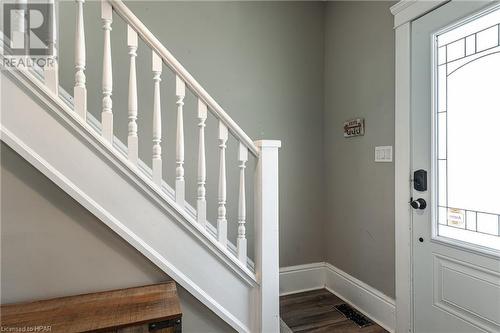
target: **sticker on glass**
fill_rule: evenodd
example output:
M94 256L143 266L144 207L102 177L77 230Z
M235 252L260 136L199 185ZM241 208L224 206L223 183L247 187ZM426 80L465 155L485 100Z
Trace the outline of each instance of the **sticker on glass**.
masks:
M465 228L465 210L452 208L448 208L448 225L459 228Z

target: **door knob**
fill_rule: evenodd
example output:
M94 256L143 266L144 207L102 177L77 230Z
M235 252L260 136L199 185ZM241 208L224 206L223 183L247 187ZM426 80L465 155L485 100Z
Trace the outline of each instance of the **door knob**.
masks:
M421 198L417 198L419 199L413 200L411 201L410 205L415 209L421 209L421 210L425 209L427 205L425 200Z

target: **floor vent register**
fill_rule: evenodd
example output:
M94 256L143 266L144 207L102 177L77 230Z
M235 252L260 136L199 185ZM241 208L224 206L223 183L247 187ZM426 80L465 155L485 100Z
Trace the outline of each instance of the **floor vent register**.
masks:
M350 320L356 324L361 328L369 326L374 324L371 320L349 305L347 304L341 304L339 305L335 305L335 308L340 312L348 319Z

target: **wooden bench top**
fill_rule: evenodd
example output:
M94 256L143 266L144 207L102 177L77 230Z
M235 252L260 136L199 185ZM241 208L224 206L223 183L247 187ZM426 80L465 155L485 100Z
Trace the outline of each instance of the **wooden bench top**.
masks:
M140 324L146 324L180 318L182 316L176 288L175 281L160 284L109 291L44 300L26 303L1 305L1 327L29 327L50 326L50 333L69 333L99 331L107 331Z

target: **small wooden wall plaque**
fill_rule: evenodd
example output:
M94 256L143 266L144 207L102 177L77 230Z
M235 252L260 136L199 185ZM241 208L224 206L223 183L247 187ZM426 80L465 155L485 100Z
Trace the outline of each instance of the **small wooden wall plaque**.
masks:
M344 137L346 138L358 136L363 136L364 134L365 129L364 122L364 118L353 118L355 119L351 119L344 122Z

